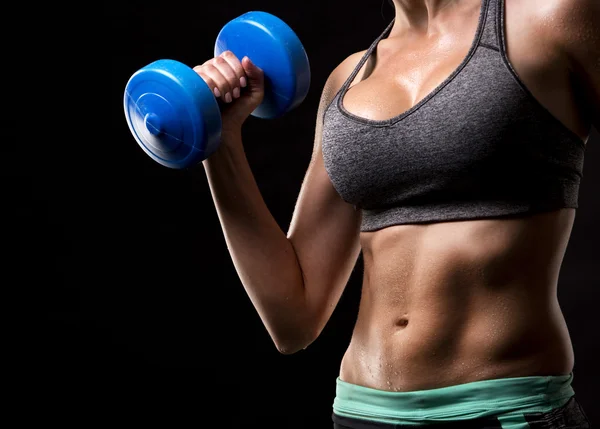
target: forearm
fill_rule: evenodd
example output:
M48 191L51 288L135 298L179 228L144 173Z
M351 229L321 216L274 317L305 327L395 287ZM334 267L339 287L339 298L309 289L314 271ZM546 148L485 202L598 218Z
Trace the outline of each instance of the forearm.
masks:
M301 269L294 248L273 217L264 201L250 168L241 141L241 132L233 135L225 136L218 150L203 162L210 188L229 252L240 279L244 287L278 349L282 352L289 353L307 345L311 340L311 318L306 305L304 283Z

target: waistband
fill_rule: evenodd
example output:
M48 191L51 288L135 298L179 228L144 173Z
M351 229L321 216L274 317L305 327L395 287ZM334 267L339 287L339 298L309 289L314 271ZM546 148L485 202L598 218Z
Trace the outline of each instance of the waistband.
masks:
M374 389L345 382L338 377L336 381L336 395L333 405L333 412L340 416L394 424L412 425L439 422L472 419L492 416L501 421L503 428L523 428L523 413L547 412L563 405L575 394L572 387L573 373L567 375L553 376L537 376L504 378L478 381L440 388L406 392L397 392Z

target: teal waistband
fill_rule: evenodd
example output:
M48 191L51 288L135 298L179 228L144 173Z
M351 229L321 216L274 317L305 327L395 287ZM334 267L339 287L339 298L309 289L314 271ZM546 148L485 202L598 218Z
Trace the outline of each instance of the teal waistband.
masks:
M523 428L527 427L522 416L525 413L546 412L563 405L575 394L572 387L573 373L567 375L555 376L537 376L506 378L479 381L440 388L406 392L397 392L380 390L347 383L338 378L336 382L336 395L333 406L334 413L341 416L386 423L412 425L446 421L462 420L493 416L500 420L503 428Z

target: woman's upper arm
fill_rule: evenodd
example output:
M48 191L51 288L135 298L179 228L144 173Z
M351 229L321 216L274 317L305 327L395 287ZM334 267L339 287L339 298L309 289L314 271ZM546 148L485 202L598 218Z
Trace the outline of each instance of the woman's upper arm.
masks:
M314 339L318 336L330 317L349 279L360 252L360 234L361 212L355 210L354 206L344 201L333 187L324 165L322 150L322 128L324 112L362 55L360 51L348 57L331 73L323 89L317 116L314 145L311 160L307 169L298 197L287 236L295 249L303 275L306 303L315 323Z

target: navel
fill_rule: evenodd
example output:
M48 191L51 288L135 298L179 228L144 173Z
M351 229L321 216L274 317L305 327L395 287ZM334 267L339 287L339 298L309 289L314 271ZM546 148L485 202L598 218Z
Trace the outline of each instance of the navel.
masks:
M407 326L409 321L407 317L402 317L398 319L395 324L397 327L404 328Z

